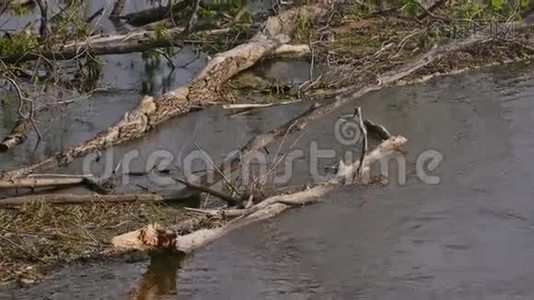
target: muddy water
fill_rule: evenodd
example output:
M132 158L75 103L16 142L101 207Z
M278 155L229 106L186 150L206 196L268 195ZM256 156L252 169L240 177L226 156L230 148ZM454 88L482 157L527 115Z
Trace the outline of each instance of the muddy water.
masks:
M29 6L23 15L18 15L10 9L0 16L0 28L7 31L14 31L24 27L30 23L37 24L32 27L33 31L38 31L38 20L40 19L40 13L37 6ZM103 33L113 33L114 27L112 23L107 17L111 11L112 11L116 1L108 0L95 0L91 1L83 1L81 9L85 18L88 18L102 8L105 10L104 17L98 17L94 19L93 23L98 25L94 27L99 31L102 30ZM168 1L160 1L145 0L141 1L125 1L121 15L125 15L134 12L159 6L160 5L165 5ZM49 11L49 16L55 16L65 5L62 1L56 0L48 1Z
M125 113L135 107L144 94L157 95L188 83L192 78L206 63L205 55L194 53L191 48L186 47L172 59L177 66L188 65L172 70L163 60L156 68L147 70L140 54L136 53L121 55L109 55L103 56L104 61L101 84L107 87L105 92L98 92L89 98L84 96L68 95L56 101L75 101L67 105L50 105L47 111L39 112L36 117L36 124L42 136L41 141L33 131L27 141L16 150L0 156L0 171L23 166L29 163L39 161L73 145L87 140L119 120ZM2 123L0 127L0 136L5 136L12 128L17 118L16 103L12 104L5 102L0 110L0 119ZM2 91L2 95L10 96Z
M534 205L532 201L533 164L530 159L534 152L533 135L532 73L524 68L504 70L441 79L423 86L390 89L364 99L362 105L368 117L381 122L393 131L409 137L407 185L391 184L385 187L347 188L329 195L324 203L292 211L274 220L233 233L200 252L181 271L177 293L185 298L203 299L236 298L243 299L288 297L292 299L323 298L421 299L530 299L534 296L532 238ZM434 174L442 177L439 185L426 185L413 175L413 163L417 155L431 148L443 153L444 159ZM329 129L319 126L314 133L328 133Z
M272 220L244 228L222 238L184 261L156 257L150 269L146 261L134 263L117 262L67 267L51 279L25 290L4 290L0 297L55 299L86 298L119 299L138 288L156 290L167 299L254 299L259 298L322 299L326 298L417 299L527 299L533 298L534 258L532 185L534 164L530 159L534 153L532 138L534 132L533 73L528 67L514 66L440 79L418 86L386 89L358 101L367 117L382 123L394 133L408 137L406 182L401 184L393 167L387 186L347 187L328 195L323 203L290 211ZM264 110L246 117L228 119L227 113L217 108L172 121L143 140L142 154L161 145L172 153L185 152L195 139L216 157L256 134L273 127L306 107L301 105ZM336 142L333 132L335 118L330 118L311 126L295 145L307 155L311 142L316 141L321 149L332 148L340 155L348 148ZM443 160L431 174L440 178L439 185L426 184L417 175L415 162L419 155L430 150L441 152ZM295 160L292 181L306 181L312 177L307 158ZM121 153L132 150L133 144L115 150ZM331 164L336 158L322 159L321 165ZM347 107L339 113L351 112L351 107Z

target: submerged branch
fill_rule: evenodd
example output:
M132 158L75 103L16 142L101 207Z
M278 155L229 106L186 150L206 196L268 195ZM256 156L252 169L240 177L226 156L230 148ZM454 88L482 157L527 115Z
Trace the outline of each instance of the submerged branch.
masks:
M447 44L440 46L436 45L429 50L413 58L406 63L392 70L376 76L376 81L363 85L341 89L333 102L319 107L314 107L307 111L301 116L265 134L257 136L248 142L235 156L228 159L220 165L230 168L222 171L227 172L233 172L238 169L241 164L246 164L248 155L254 151L261 149L286 135L290 135L303 130L308 124L332 113L341 107L362 96L370 92L376 91L401 79L413 73L427 65L449 53L465 49L474 45L487 42L495 38L494 33L491 28L485 31L474 34L465 39L459 40L454 40ZM534 20L525 20L518 22L512 22L507 25L515 30L518 30L530 28L534 22ZM216 176L214 182L208 182L210 176L204 175L197 182L202 185L215 184L222 179ZM389 137L390 135L385 128L375 127L373 128L382 137ZM375 125L372 122L368 125Z
M234 198L229 195L223 193L209 188L191 183L185 180L182 180L178 178L174 178L174 180L175 180L191 189L201 192L203 192L219 198L223 200L232 206L237 205L241 202L239 199Z
M270 17L266 22L263 30L255 35L248 43L242 44L230 50L217 54L196 76L189 85L178 88L157 98L146 96L140 101L137 108L125 114L124 118L86 142L73 146L66 150L37 164L21 169L8 172L3 176L4 180L11 178L24 176L32 173L55 168L72 162L75 158L80 157L97 150L102 149L139 137L168 119L211 105L220 99L219 90L222 84L235 75L252 66L290 39L286 35L291 33L288 29L287 24L293 24L303 14L316 18L324 14L326 10L315 6L306 6L285 11L278 16Z
M247 209L222 211L210 210L206 211L200 210L194 211L212 216L238 217L220 227L200 229L186 235L178 235L176 231L165 229L156 224L148 225L141 229L117 236L112 239L112 243L115 249L122 251L133 250L149 251L159 249L174 249L187 254L197 250L227 233L244 226L273 217L296 205L303 205L318 201L326 194L337 187L338 181L336 176L328 182L306 190L284 195L277 195L269 198ZM407 141L404 137L397 136L384 141L366 156L367 163L371 164L392 154ZM353 176L348 169L346 172L337 176Z

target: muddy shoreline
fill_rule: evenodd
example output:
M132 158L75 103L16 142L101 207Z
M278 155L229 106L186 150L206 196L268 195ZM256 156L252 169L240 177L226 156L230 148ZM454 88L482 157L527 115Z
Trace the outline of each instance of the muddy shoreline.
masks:
M69 265L50 280L19 290L5 290L3 295L23 299L42 296L59 297L101 295L117 299L143 286L148 290L157 288L164 295L216 299L233 295L241 285L240 295L250 298L286 295L337 296L352 295L413 296L423 299L428 295L521 295L529 295L530 289L524 276L528 273L528 263L520 260L528 251L529 221L528 168L520 168L530 151L528 117L531 111L528 99L532 93L529 67L509 65L456 76L443 77L418 86L393 87L360 99L360 103L374 119L381 120L390 128L404 132L413 140L408 149L408 185L397 185L395 177L388 186L348 187L328 195L324 203L293 210L275 219L254 225L230 234L192 256L175 269L175 263L166 262L167 268L150 267L155 273L147 271L148 261L117 263L96 262L88 265ZM441 175L442 183L437 186L423 185L416 177L412 163L420 152L428 149L437 149L445 155L445 159L433 175ZM331 127L334 118L316 125L298 144L307 145L314 136L321 136L321 147L332 144ZM523 254L511 263L493 259L511 250ZM297 171L298 180L307 181L306 169L303 164ZM498 181L500 174L507 174L510 180ZM499 246L500 237L513 243ZM502 272L485 272L497 266ZM474 250L479 260L470 258Z
M65 265L85 259L99 259L103 253L109 254L109 239L115 235L154 221L167 225L189 218L178 208L162 209L156 205L137 203L128 208L107 206L103 204L90 204L83 207L71 206L56 208L35 205L24 207L17 211L1 209L1 216L5 223L0 235L10 243L1 255L9 258L9 262L3 261L0 267L7 275L0 274L4 281L15 281L21 284L30 284L40 280L44 275ZM415 40L407 43L400 49L397 45L385 48L386 42L394 43L402 41L421 25L393 15L376 17L350 16L331 29L335 41L319 46L316 61L323 64L332 57L339 61L343 60L347 61L321 73L323 76L310 92L309 97L315 99L333 95L335 91L353 85L363 85L373 80L375 76L407 61L423 51ZM432 76L450 74L492 65L529 60L534 52L528 45L532 44L531 36L520 34L511 41L492 41L472 48L449 54L402 80L402 82L412 84L427 80ZM51 228L61 228L60 232L54 232L51 237L39 239L39 231L44 228L35 229L24 237L19 232L14 225L32 224L32 226L43 226L55 215L65 216L66 222L58 226L57 219ZM78 238L83 239L85 243L66 243L57 237L72 230L81 228L85 231ZM251 91L259 90L258 86L251 85L244 89L231 89L227 87L227 92L238 99L248 99ZM268 80L264 85L295 86L296 82L275 82ZM92 223L95 219L84 219L94 213L102 218L102 223ZM100 234L86 233L98 226L107 228ZM17 253L18 246L28 243L28 247L24 254ZM121 225L133 216L137 216L137 221ZM66 169L75 171L79 163ZM37 221L33 219L37 213L42 220ZM188 81L180 76L180 84ZM156 130L173 130L167 127ZM44 245L48 247L44 250L38 247ZM115 218L120 215L126 219ZM39 259L46 256L49 260ZM261 74L261 70L252 70Z

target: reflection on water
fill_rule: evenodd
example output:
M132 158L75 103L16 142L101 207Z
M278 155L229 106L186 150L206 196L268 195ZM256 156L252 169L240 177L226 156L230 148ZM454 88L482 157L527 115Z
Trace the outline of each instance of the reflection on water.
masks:
M442 78L420 86L390 88L358 100L366 116L385 125L394 134L401 133L409 139L407 158L408 185L398 185L393 177L388 186L345 187L328 195L323 203L290 211L277 218L233 232L196 253L180 266L181 260L152 259L152 266L146 269L146 263L113 264L113 278L101 278L102 267L82 266L60 272L57 278L39 284L27 290L8 290L21 299L53 294L53 299L93 295L95 286L113 287L113 293L96 294L118 299L137 291L166 294L168 298L202 299L323 298L350 299L357 297L377 299L487 299L493 297L501 299L531 299L534 293L531 283L534 257L531 250L534 209L532 202L533 157L534 107L530 99L534 92L532 74L528 68L509 67L455 77ZM242 144L252 135L244 121L229 121L222 110L210 110L173 121L148 137L149 145L158 145L157 141L180 128L190 132L210 132L210 138L203 141L206 150L230 147L231 143ZM414 162L418 154L427 149L436 149L446 157L434 174L441 177L440 185L425 185L415 177ZM296 144L303 148L312 141L317 141L321 147L341 148L332 137L332 117L311 126ZM264 131L283 121L272 119L281 114L288 118L298 112L287 113L294 105L270 110L259 119L253 114L247 122L257 122ZM296 165L296 180L308 180L308 167L304 161ZM188 141L185 133L176 132L178 141ZM83 280L75 276L81 269L87 273ZM205 125L197 117L207 121L207 129L194 129ZM348 105L340 114L353 110ZM66 282L66 288L57 287Z
M247 227L222 238L183 263L181 256L154 255L149 262L128 263L118 262L70 266L51 279L25 290L2 290L0 299L146 298L152 295L201 299L314 298L354 298L358 296L379 299L478 298L533 299L534 260L532 232L534 228L533 179L534 132L533 75L531 68L512 66L488 71L438 79L421 86L389 88L357 100L367 118L383 123L393 134L403 134L409 139L407 159L408 185L398 185L393 177L390 185L383 187L347 187L328 195L324 203L291 211L273 220ZM45 139L35 148L35 134L14 151L0 155L0 170L15 168L47 157L66 147L88 139L114 122L137 104L141 92L157 94L186 83L207 61L202 57L183 68L172 70L164 61L148 72L140 54L106 55L102 83L113 83L116 89L53 111L37 120ZM216 160L221 160L226 153L239 147L252 137L275 127L305 109L306 104L258 110L241 118L228 118L229 113L216 107L167 122L142 139L112 148L117 158L132 150L139 151L139 158L133 161L132 170L142 170L150 153L164 148L178 158L195 149L192 142L197 142ZM295 163L291 180L295 183L310 181L309 145L316 141L321 149L331 148L341 153L348 148L336 143L332 129L337 115L313 124L301 135L295 147L302 149L305 155ZM433 174L440 176L442 182L438 186L425 185L415 177L414 163L419 153L429 149L440 151L446 159ZM290 78L306 79L306 65L293 69L286 65L273 64L261 67L278 79L285 73ZM15 120L14 106L2 101L0 135L6 135ZM0 15L1 28L21 27L37 16L33 13L21 18ZM197 56L193 48L185 48L173 58L177 66L185 65ZM88 1L88 13L114 4L110 1ZM146 1L127 1L126 13L147 7ZM62 171L80 173L82 160L78 160ZM324 158L321 166L334 164L338 158ZM350 104L337 114L344 114L353 110ZM152 189L162 188L140 180L143 184ZM104 166L94 165L95 173Z
M7 31L13 31L24 27L30 23L35 23L33 30L38 31L40 15L38 7L35 5L27 7L24 14L18 14L10 10L8 10L0 16L0 28ZM109 34L114 32L114 26L107 17L112 10L115 4L116 0L94 0L90 1L81 1L81 8L83 15L87 18L102 8L104 8L105 13L103 17L95 19L94 24L96 24L95 29L102 30L102 33ZM125 1L124 8L121 15L139 11L150 8L167 4L165 0L146 0L142 1ZM47 0L49 9L49 16L55 16L62 8L66 6L68 1L56 0Z
M147 270L143 275L139 283L131 290L127 294L127 299L154 299L159 296L168 295L175 295L177 291L177 276L184 259L183 255L176 253L158 253L151 256L149 265Z

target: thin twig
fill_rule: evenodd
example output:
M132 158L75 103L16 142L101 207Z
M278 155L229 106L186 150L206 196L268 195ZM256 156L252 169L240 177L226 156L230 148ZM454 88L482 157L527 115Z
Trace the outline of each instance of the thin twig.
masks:
M193 29L196 25L198 21L198 17L197 13L200 7L200 0L194 0L193 5L193 11L190 17L187 25L185 30L187 31L185 32L192 32Z
M297 101L285 101L273 103L250 103L230 104L225 104L221 107L224 109L238 109L259 108L264 108L282 105L293 104L303 102L299 100L295 100Z
M364 127L363 115L362 117L361 107L356 107L355 112L355 117L358 117L358 122L359 128L363 138L362 144L362 148L360 156L359 164L358 166L357 173L360 179L362 178L364 167L364 161L368 148L368 143L367 130L365 126Z
M313 47L313 43L310 42L309 47L310 47L311 55L311 59L309 71L309 80L310 82L313 81L314 77L314 73L315 57L315 52Z
M42 140L42 137L39 130L36 125L34 119L34 115L35 111L34 108L34 104L33 100L29 99L25 99L30 102L29 113L29 119L33 128L35 131L38 137L37 144Z
M197 142L194 142L194 146L198 149L197 150L201 151L208 160L211 165L219 174L223 179L236 194L240 197L242 197L242 196L238 190L230 181L224 174L216 165L213 161L200 147Z
M191 189L210 194L223 200L232 206L238 205L241 201L241 200L225 194L221 192L202 186L191 183L185 180L182 180L178 178L172 178L175 180Z
M96 18L104 13L105 9L105 7L103 7L101 8L92 15L85 20L87 22L85 23L90 23Z
M155 49L154 51L165 58L167 61L169 65L172 69L173 71L176 67L176 66L173 61L171 57L166 52L161 49Z

